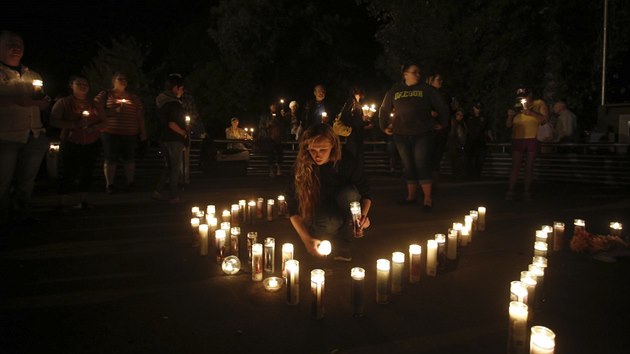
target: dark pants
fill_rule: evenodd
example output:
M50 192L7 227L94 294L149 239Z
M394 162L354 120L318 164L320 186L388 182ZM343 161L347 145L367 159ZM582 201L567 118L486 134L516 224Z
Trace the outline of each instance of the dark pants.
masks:
M309 227L309 231L313 237L322 238L334 237L339 247L347 247L354 236L351 223L350 202L361 201L361 196L355 186L350 185L340 189L336 195L335 200L328 200L323 202L314 212L313 218Z
M161 143L162 150L165 160L165 164L157 184L156 189L158 192L164 189L168 180L169 191L172 199L179 195L179 187L178 185L183 154L184 143L179 141L166 141Z
M354 157L357 165L357 173L362 173L364 168L364 155L363 140L363 136L355 133L353 133L347 137L345 146L345 150Z
M82 145L64 141L61 145L61 154L63 170L63 174L61 180L59 190L59 194L68 194L72 192L74 188L74 181L79 179L78 190L87 194L92 184L94 167L98 151L98 143Z
M269 165L272 166L276 164L280 165L282 163L283 159L283 147L281 143L280 142L276 142L274 141L271 147L271 149L269 153L268 160Z

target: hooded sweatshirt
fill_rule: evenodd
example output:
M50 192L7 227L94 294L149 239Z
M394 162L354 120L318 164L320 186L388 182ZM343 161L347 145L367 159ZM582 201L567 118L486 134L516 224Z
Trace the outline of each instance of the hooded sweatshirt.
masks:
M155 101L157 109L157 114L159 121L159 125L160 141L178 141L185 142L185 138L168 127L170 122L175 122L180 128L185 130L186 126L185 117L185 113L181 101L169 91L164 91L157 96Z

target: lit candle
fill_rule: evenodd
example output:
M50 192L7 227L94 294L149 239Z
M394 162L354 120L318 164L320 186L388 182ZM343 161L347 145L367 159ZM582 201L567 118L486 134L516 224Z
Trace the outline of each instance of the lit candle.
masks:
M538 241L537 240L534 244L534 255L537 256L541 256L545 257L547 256L548 246L546 242Z
M315 269L311 271L311 281L312 307L312 316L317 319L320 319L324 317L324 300L325 278L325 271L321 269Z
M239 218L239 211L240 209L239 204L233 204L231 205L230 220L232 226L239 226L240 219Z
M421 246L416 244L409 245L409 283L418 283L421 278Z
M238 273L241 267L241 263L239 258L235 256L228 256L223 260L222 265L222 269L225 274L229 275L233 275Z
M622 224L618 222L611 222L609 226L610 226L610 234L613 236L621 237L622 235Z
M36 90L38 89L41 90L43 86L43 81L41 80L33 80L32 83L33 88Z
M208 225L206 224L200 224L199 227L200 249L200 255L203 256L207 256L208 254Z
M282 276L286 279L287 276L286 271L286 262L289 260L293 259L294 251L294 247L292 243L284 243L282 246L282 256L281 260L282 270Z
M243 223L246 221L246 209L247 205L246 200L239 200L238 204L239 206L239 221Z
M252 248L253 244L257 243L257 232L248 232L247 237L247 244L248 260L248 264L251 264L252 260Z
M352 280L351 287L351 296L353 312L353 317L359 317L363 316L365 297L364 283L365 273L365 269L360 267L353 267L350 272Z
M469 232L472 237L473 225L473 219L472 215L469 214L464 216L464 227L469 229ZM471 242L472 242L472 238L468 241Z
M193 206L191 209L191 213L193 217L197 216L197 214L200 210L198 206Z
M229 222L231 218L231 214L229 210L225 209L227 210L223 210L222 215L222 221L225 222Z
M231 226L230 222L222 222L220 225L220 229L225 231L225 232L227 236L230 232ZM227 238L226 241L228 241Z
M350 205L350 209L352 218L354 237L357 238L363 237L363 230L360 224L361 212L361 207L360 202L351 202Z
M393 294L400 294L402 291L402 276L405 260L405 254L402 252L392 252L392 276L391 289Z
M461 241L462 243L461 236L461 231L463 227L463 224L458 222L454 222L453 225L452 230L457 232L457 245L458 247L461 246Z
M191 121L191 119L190 115L186 115L185 118L185 123L186 125L190 125Z
M527 290L527 299L526 303L529 305L536 304L536 291L535 293L537 283L535 275L528 271L522 271L520 278L521 283L526 286Z
M527 330L528 310L528 306L522 302L512 301L509 304L509 316L508 339L508 354L525 353L527 346Z
M197 247L199 242L199 229L200 222L199 218L195 217L193 217L190 222L191 224L192 233L193 241L193 247Z
M368 116L370 109L371 108L367 105L363 105L362 107L362 111L364 116Z
M265 279L264 278L263 284L265 289L270 292L274 292L279 290L281 288L283 281L281 278L275 277L269 277Z
M473 220L472 223L473 227L472 228L473 232L478 230L478 210L470 210L469 213Z
M217 262L220 262L227 256L226 251L226 234L225 230L220 229L215 231L216 258Z
M548 238L548 234L547 231L543 230L536 230L536 236L535 241L538 242L542 242L547 243Z
M470 230L468 227L463 227L460 232L461 236L460 238L462 247L467 247L467 246L470 242L471 239Z
M585 229L585 221L582 219L574 219L574 234L578 233L578 231L584 231Z
M233 255L238 256L239 254L239 239L241 234L241 230L240 227L231 227L230 232L230 254Z
M434 238L437 244L437 267L439 267L442 271L445 267L447 262L446 261L446 235L441 233L436 233L438 234L435 234Z
M332 246L329 240L323 240L318 246L317 250L319 254L323 256L329 256L332 250Z
M437 272L437 240L427 240L427 252L426 271L428 276L435 277Z
M264 253L263 268L266 273L274 273L275 269L274 264L275 266L275 238L271 237L264 238Z
M321 119L321 123L327 123L327 112L322 112L321 117L322 117Z
M262 259L263 255L263 245L259 243L252 244L252 281L262 281L263 277Z
M60 147L60 144L55 143L51 143L49 146L49 152L55 153L59 151Z
M478 230L481 231L485 231L486 221L486 208L482 206L478 207Z
M256 216L258 219L262 219L263 217L263 210L264 198L257 198L256 207Z
M273 221L273 209L275 201L274 199L268 199L267 202L267 221Z
M535 264L528 264L528 271L535 277L536 281L536 290L537 298L538 302L536 302L534 307L538 305L543 299L544 281L544 268L540 267Z
M446 254L447 252L447 259L452 261L457 259L457 238L458 232L455 230L450 230L448 234L446 247L447 249Z
M288 216L287 206L286 202L285 197L284 195L280 195L277 197L278 203L278 209L277 213L279 217L284 216Z
M565 224L562 222L555 221L553 224L553 251L556 252L563 250Z
M527 296L528 296L527 286L522 282L520 281L511 281L510 286L510 301L516 301L526 303L528 302Z
M212 234L214 234L217 229L218 221L219 220L215 217L211 217L206 219L209 227L209 232Z
M543 326L531 326L530 343L530 354L553 354L555 351L555 333L551 330Z
M42 99L44 96L43 85L43 81L41 80L34 80L32 81L33 93L33 99L37 99L35 100Z
M299 261L292 259L286 262L287 280L287 303L290 305L297 305L299 302Z
M377 272L376 291L376 304L387 304L389 301L389 285L390 265L390 261L386 259L378 259L376 265Z
M252 225L254 222L254 215L256 207L256 202L254 201L250 201L249 203L248 201L247 219L249 224Z
M82 117L87 119L88 117L89 119L90 114L88 110L83 110L82 113Z
M216 206L214 205L208 205L207 204L206 211L207 214L212 216L213 218L216 214Z
M547 268L548 262L547 258L542 256L535 256L533 257L532 258L532 264L534 264L543 269Z

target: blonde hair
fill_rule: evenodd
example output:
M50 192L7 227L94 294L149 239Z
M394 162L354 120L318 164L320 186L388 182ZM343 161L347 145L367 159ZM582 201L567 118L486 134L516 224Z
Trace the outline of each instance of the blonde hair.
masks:
M302 134L294 167L294 185L299 207L298 210L299 215L305 220L309 220L312 218L314 209L320 203L320 180L319 167L312 158L309 152L310 145L316 142L326 141L330 142L332 146L329 159L334 164L341 159L341 144L337 135L333 132L332 127L327 124L318 124L308 129Z

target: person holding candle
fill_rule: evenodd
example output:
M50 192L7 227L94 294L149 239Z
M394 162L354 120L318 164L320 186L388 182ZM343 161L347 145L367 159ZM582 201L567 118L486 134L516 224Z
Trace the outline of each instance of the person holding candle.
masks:
M537 138L538 127L548 121L549 117L547 105L542 99L534 99L530 90L526 88L518 88L516 95L516 103L515 108L521 112L509 110L506 121L506 128L512 128L512 164L511 173L509 179L509 188L506 194L505 200L513 200L516 185L523 157L525 154L526 158L524 176L524 183L523 200L527 201L531 201L531 185L535 160L537 156L539 145Z
M263 152L268 153L269 173L270 177L278 176L282 175L280 166L283 160L283 153L282 140L285 128L285 120L283 115L277 112L277 106L275 102L272 102L269 106L269 111L261 116L259 123L259 143Z
M184 80L182 76L178 74L170 74L164 84L165 90L156 97L157 114L160 122L160 141L162 149L166 162L152 196L153 199L176 203L181 202L179 186L180 169L181 167L184 148L188 141L188 137L189 131L185 119L186 114L182 105L181 98L184 92ZM163 195L162 191L168 182L169 192L168 196Z
M15 224L26 225L39 220L30 214L30 201L35 181L39 168L49 146L48 140L40 115L41 111L47 110L51 99L47 96L39 97L35 95L34 81L43 79L38 73L21 64L21 60L24 54L24 43L21 35L8 31L0 31L0 227L7 228Z
M60 99L54 105L51 112L51 125L61 129L61 155L63 162L63 173L60 183L59 192L61 196L59 205L64 209L70 206L69 195L73 188L74 182L78 177L79 181L79 189L81 193L81 201L76 207L83 209L88 209L87 195L92 184L93 167L98 154L100 131L105 125L104 111L94 104L93 100L88 99L89 85L88 81L84 76L74 75L69 80L71 95Z
M368 215L371 205L371 197L369 183L351 156L342 156L340 141L329 124L318 124L306 130L301 138L293 173L293 181L286 194L286 199L291 223L310 254L317 255L317 250L322 238L335 237L336 241L334 259L348 261L352 260L351 241L354 236L349 204L355 201L361 201L361 215L358 223L363 229L370 226Z
M238 127L240 122L238 117L233 117L230 121L230 127L226 128L225 131L226 139L241 140L252 140L252 136L242 128ZM228 150L242 151L246 151L247 149L243 143L230 143L226 146Z
M379 122L381 130L385 131L390 123L390 113L395 111L395 117L392 123L392 131L395 143L403 165L407 188L407 197L401 201L401 205L410 205L415 203L418 192L418 184L421 188L424 196L423 204L426 211L433 207L432 192L432 182L430 161L433 138L434 134L447 126L449 117L448 105L434 88L420 81L420 69L417 64L411 63L402 66L402 82L394 84L384 97L379 113ZM431 116L431 111L437 111L437 117Z
M330 120L330 115L334 112L326 97L326 87L322 84L316 84L313 90L314 99L307 102L305 105L301 127L305 130L315 125L323 123L332 125L332 120Z
M374 128L370 120L374 112L367 105L364 110L362 106L362 101L365 95L363 88L358 85L354 85L350 91L350 96L344 105L341 111L341 121L347 126L352 127L352 131L350 135L345 138L345 151L353 156L357 163L357 167L362 170L364 162L364 149L363 145L365 130Z
M106 191L109 195L114 192L114 183L118 161L122 161L126 179L126 190L130 191L133 186L135 175L135 154L138 136L143 145L147 139L144 117L144 111L142 103L138 96L129 92L127 76L123 73L118 72L113 75L112 82L112 89L100 92L95 98L96 104L105 110L107 124L101 135L104 153L104 171L106 183Z

